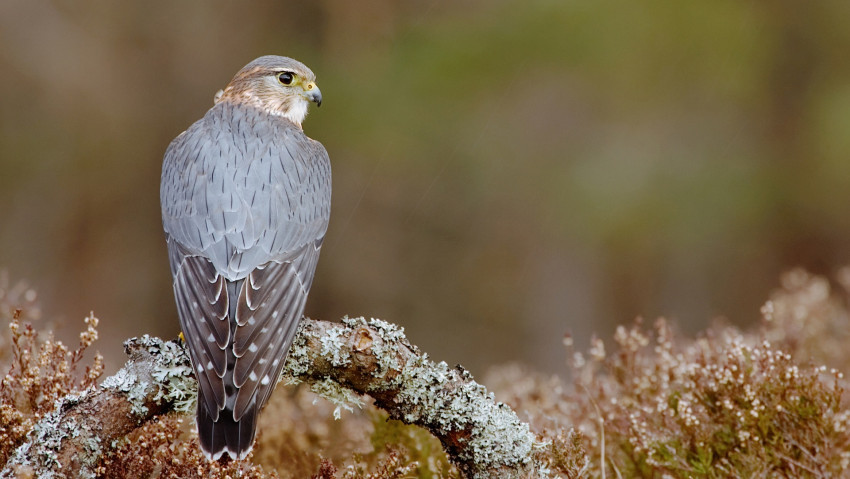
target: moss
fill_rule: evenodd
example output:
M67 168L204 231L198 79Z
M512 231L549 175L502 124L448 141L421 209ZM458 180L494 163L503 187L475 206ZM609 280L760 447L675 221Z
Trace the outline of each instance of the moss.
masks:
M402 448L409 452L411 462L418 463L417 477L424 479L429 479L437 477L445 477L451 474L458 474L446 457L438 440L426 430L418 426L408 425L396 420L389 419L386 413L378 411L373 414L373 423L374 431L369 439L374 450L381 450L390 445L397 448Z

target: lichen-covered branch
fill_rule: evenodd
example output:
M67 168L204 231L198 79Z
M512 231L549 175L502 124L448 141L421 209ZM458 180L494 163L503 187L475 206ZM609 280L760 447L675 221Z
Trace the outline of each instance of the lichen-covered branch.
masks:
M377 406L387 411L392 418L426 428L440 440L450 458L469 478L496 478L517 477L531 473L533 434L508 406L498 402L461 367L450 368L443 362L435 363L408 342L401 328L383 321L345 318L341 324L321 321L304 321L288 357L285 375L325 388L333 384L373 397Z
M290 352L283 378L288 382L308 382L313 390L332 400L342 403L358 398L350 392L372 396L377 406L389 412L392 418L424 427L440 440L449 456L464 474L472 478L520 477L531 474L534 435L509 407L499 403L461 367L449 368L444 362L434 363L407 341L401 328L383 321L345 318L341 324L304 319ZM178 344L146 336L129 340L124 345L130 359L120 371L81 395L64 397L54 411L39 422L0 473L0 478L18 477L22 473L42 477L93 477L99 460L119 439L155 415L175 410L191 410L196 394L196 386L187 357Z
M39 421L29 434L25 443L18 448L0 473L0 478L36 477L41 478L96 478L96 468L104 453L111 449L115 443L153 416L173 410L187 409L196 395L196 385L188 359L179 344L145 336L125 341L125 350L131 358L124 367L96 388L90 388L81 395L67 395L58 401L54 410Z

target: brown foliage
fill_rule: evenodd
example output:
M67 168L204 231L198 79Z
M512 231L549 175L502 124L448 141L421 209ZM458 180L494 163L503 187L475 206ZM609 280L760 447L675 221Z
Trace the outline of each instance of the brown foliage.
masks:
M311 477L326 479L367 479L417 477L458 477L440 448L439 442L424 430L386 420L386 415L371 406L362 411L348 415L342 420L333 420L334 406L309 392L307 387L299 386L275 395L263 414L259 439L249 461L208 462L200 451L190 418L172 412L149 422L127 437L101 465L99 475L104 478L118 477L131 478L158 477L166 478L199 477L294 478Z
M601 477L603 468L617 477L835 477L847 475L850 462L850 410L843 394L847 381L838 369L831 369L822 363L845 366L850 362L850 354L839 343L846 335L847 310L842 296L831 291L827 280L796 270L782 277L782 288L775 292L764 308L760 332L743 332L718 323L693 340L675 333L668 321L659 318L650 330L639 318L632 327L618 327L611 352L601 340L595 339L586 355L575 351L570 359L573 381L570 385L557 378L543 378L512 367L497 373L501 398L525 414L536 431L550 443L541 459L566 478L578 468L583 448L591 457L591 475ZM565 470L558 465L572 462L572 469ZM570 431L571 440L565 440L565 431Z
M512 365L493 370L486 383L531 425L539 440L535 456L539 472L554 477L639 477L836 477L846 475L850 464L850 410L844 395L846 380L841 371L850 365L850 353L846 347L848 316L846 291L832 289L828 280L797 270L783 276L782 285L762 308L761 327L747 333L718 323L693 340L676 333L667 320L659 319L649 328L639 318L631 327L619 327L610 345L596 338L586 353L575 352L566 338L572 381L548 377ZM425 430L389 419L370 404L333 420L335 405L318 398L305 387L281 387L262 415L259 440L250 461L210 463L199 452L191 418L172 413L149 421L115 447L99 468L100 477L263 477L335 479L424 478L460 477L458 471L450 465L438 441ZM35 329L13 317L6 339L11 347L0 391L0 453L4 462L36 421L52 409L57 398L93 385L102 367L98 356L83 370L83 353L97 337L95 318L89 317L78 350L71 351L48 336L41 340ZM840 272L838 284L850 285L850 270Z
M205 459L197 443L197 438L190 433L191 420L182 415L170 413L154 419L132 433L110 456L105 459L98 472L99 476L105 478L125 478L129 479L155 477L177 479L191 477L208 477L212 478L239 477L251 479L272 478L279 476L265 473L262 467L254 465L247 461L211 462Z
M20 318L26 314L21 308L14 308L8 327L8 334L4 336L4 342L9 343L11 355L7 371L0 384L0 455L0 463L5 463L16 447L22 443L26 435L36 422L53 409L55 400L72 393L78 393L96 384L103 370L103 357L96 353L90 363L83 368L81 362L87 349L97 338L98 319L92 315L85 318L86 330L81 333L79 346L71 351L61 342L54 339L51 333L41 337L31 324L22 324ZM0 301L3 310L9 310L9 304L4 301L9 296L3 296Z

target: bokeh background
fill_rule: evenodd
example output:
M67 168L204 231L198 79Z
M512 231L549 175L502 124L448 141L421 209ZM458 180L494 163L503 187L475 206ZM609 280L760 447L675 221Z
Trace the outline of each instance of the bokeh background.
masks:
M850 257L850 1L720 0L693 2L606 0L459 1L333 0L288 2L3 0L0 4L0 265L13 280L24 279L39 293L44 317L71 339L91 309L101 320L101 350L116 367L122 359L120 340L144 332L172 338L178 330L158 204L161 158L169 142L212 106L213 95L246 63L261 54L283 54L302 60L316 72L325 100L305 121L305 131L328 148L334 167L333 214L307 313L321 319L366 315L404 325L412 341L436 359L462 364L479 375L487 366L517 360L551 372L563 368L562 335L571 330L579 345L594 333L606 338L616 325L640 316L667 316L692 333L720 315L737 325L752 322L783 270L798 265L828 275Z

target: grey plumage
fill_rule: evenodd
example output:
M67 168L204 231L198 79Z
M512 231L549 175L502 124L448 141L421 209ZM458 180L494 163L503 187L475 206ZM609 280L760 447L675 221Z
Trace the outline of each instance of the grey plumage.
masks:
M305 135L300 127L309 101L322 102L313 73L304 65L290 58L269 56L258 59L244 67L217 97L215 106L170 144L165 154L161 183L161 204L179 318L199 383L197 421L201 447L212 460L226 453L235 458L244 458L252 447L258 411L264 406L277 381L307 299L330 214L331 184L330 162L323 146ZM296 76L291 84L283 84L285 71Z

